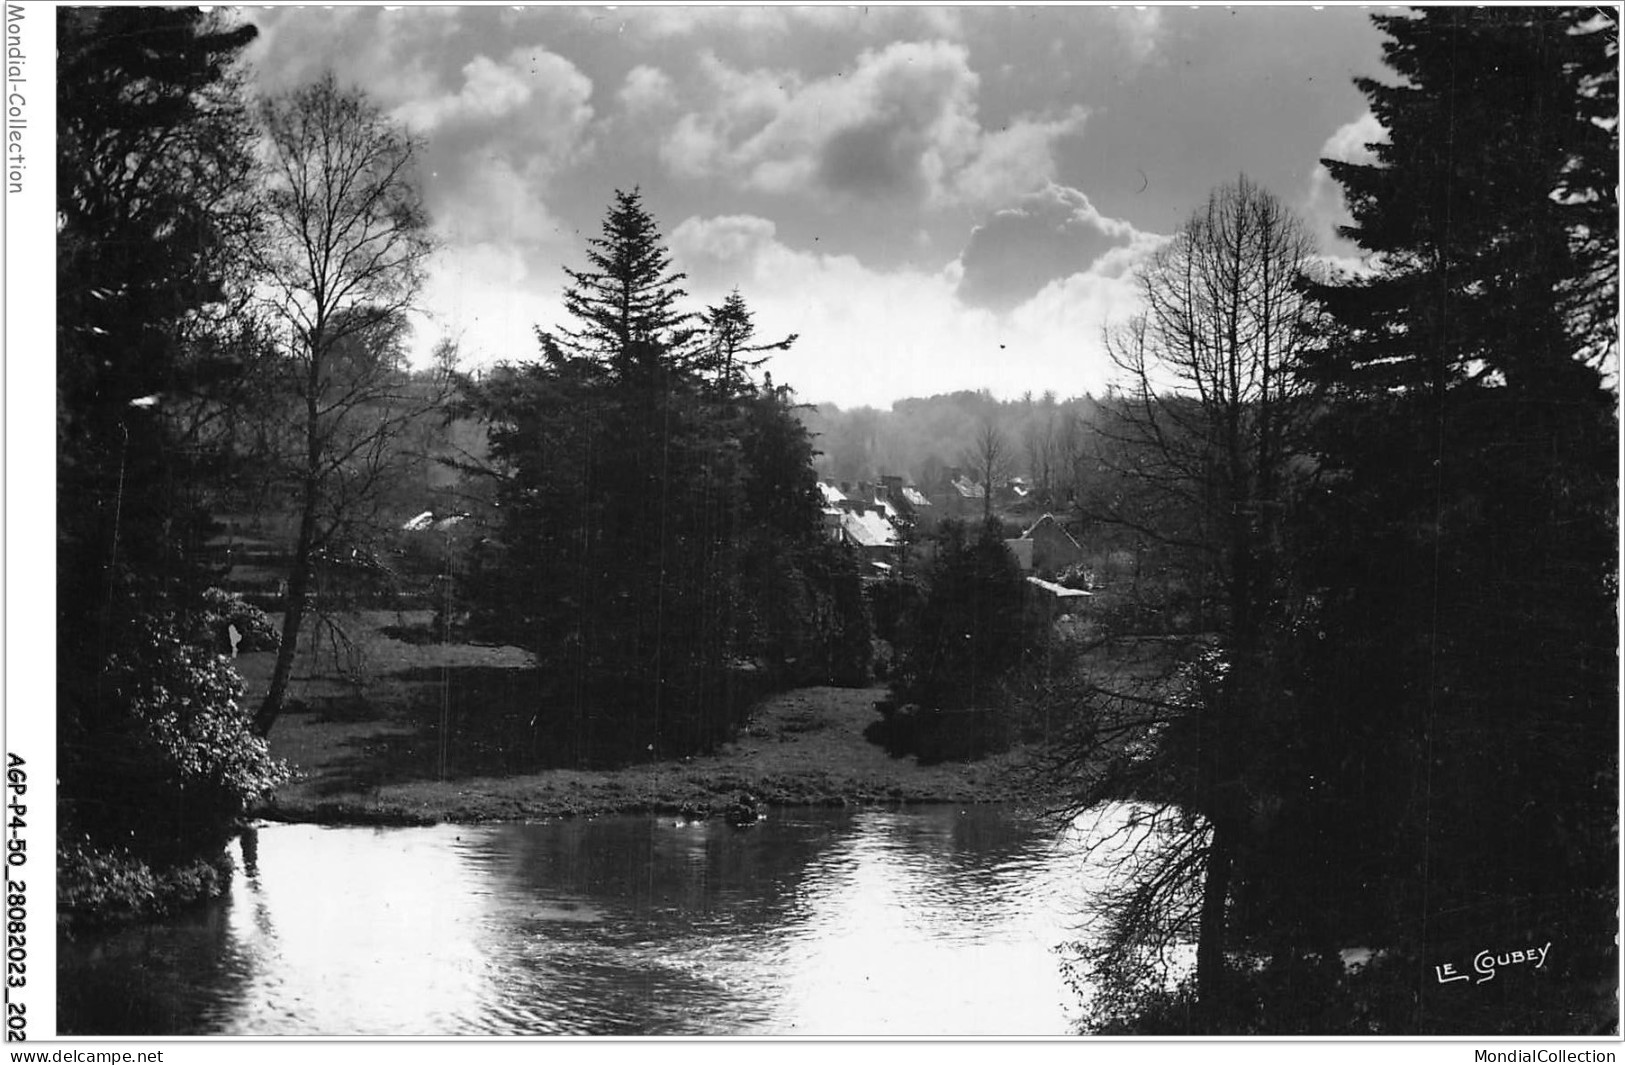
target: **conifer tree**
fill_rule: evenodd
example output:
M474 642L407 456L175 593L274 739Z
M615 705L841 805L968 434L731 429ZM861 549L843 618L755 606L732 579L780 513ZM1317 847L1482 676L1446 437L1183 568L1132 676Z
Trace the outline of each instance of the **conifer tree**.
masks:
M86 659L108 651L105 612L133 597L136 609L160 608L194 577L185 552L198 525L184 505L183 451L174 417L177 400L199 389L222 368L203 357L240 274L240 240L252 227L250 204L251 140L235 64L256 30L195 9L71 8L59 14L57 320L59 623L63 651L82 674Z
M775 343L761 344L754 343L755 329L752 313L736 287L722 304L708 308L703 317L705 329L705 347L701 368L718 395L735 396L750 388L750 372L759 368L766 362L766 353L777 350L788 350L798 337L794 333Z
M682 309L684 293L656 225L636 192L617 192L598 236L588 243L588 269L566 269L565 305L572 324L537 330L543 362L501 368L470 388L470 401L487 419L498 469L501 528L476 589L477 620L494 636L531 647L561 690L569 721L556 722L576 760L688 750L713 741L730 725L729 663L771 641L763 609L764 585L750 585L744 573L797 573L793 555L817 539L810 440L795 419L788 391L756 387L749 378L758 354L787 347L795 338L759 345L749 309L737 293L702 316Z
M564 268L571 282L562 295L565 309L578 324L536 331L545 354L555 359L584 358L621 380L657 365L676 371L687 370L697 356L695 341L698 333L694 313L681 310L679 304L686 294L680 286L686 275L674 270L654 219L643 206L639 189L617 191L597 236L588 240L588 269Z
M202 593L209 576L198 549L208 530L207 481L219 441L198 429L221 392L239 379L236 330L246 291L243 246L255 229L252 140L238 62L256 30L224 13L191 8L83 7L57 12L57 687L59 843L81 856L106 846L162 865L218 848L242 807L281 778L262 741L249 735L239 679L193 627L210 607ZM65 875L62 891L106 892L105 875L92 886Z
M1302 695L1300 801L1287 804L1295 823L1293 881L1281 894L1319 897L1335 935L1390 944L1396 967L1456 956L1476 942L1538 938L1564 957L1547 976L1554 993L1460 1001L1433 980L1420 980L1406 1008L1384 1019L1393 1031L1580 1031L1615 1008L1593 981L1612 971L1616 865L1617 423L1602 368L1617 363L1614 187L1617 182L1617 30L1612 14L1591 9L1437 8L1376 17L1397 82L1359 81L1386 133L1372 163L1326 163L1344 187L1354 222L1346 232L1374 255L1372 275L1312 289L1338 323L1313 372L1336 400L1317 428L1321 488L1304 529L1309 610Z

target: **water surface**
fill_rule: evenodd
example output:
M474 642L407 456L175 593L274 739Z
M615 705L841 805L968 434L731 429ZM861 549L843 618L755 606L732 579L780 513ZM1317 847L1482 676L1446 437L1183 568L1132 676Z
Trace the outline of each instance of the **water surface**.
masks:
M1061 945L1074 940L1090 877L1078 833L1054 834L1002 807L928 807L897 810L776 810L755 826L623 816L529 824L409 828L265 825L240 840L239 872L226 899L186 918L60 945L59 1024L62 1034L401 1035L495 1034L1057 1035L1070 1033L1079 1003L1063 977Z

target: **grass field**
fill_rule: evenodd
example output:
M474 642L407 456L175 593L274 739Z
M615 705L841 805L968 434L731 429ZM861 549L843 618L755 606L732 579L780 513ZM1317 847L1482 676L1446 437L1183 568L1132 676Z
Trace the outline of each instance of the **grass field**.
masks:
M529 732L520 727L536 684L530 657L516 648L429 642L427 613L370 611L338 619L343 636L321 628L301 639L287 710L271 731L271 750L294 766L296 777L258 811L268 818L331 822L397 822L525 820L599 813L657 811L704 817L727 809L745 794L772 805L804 804L997 801L1014 796L1011 769L1020 763L1019 751L975 762L919 766L913 758L893 759L862 734L878 716L873 706L883 689L804 688L780 693L757 704L736 740L707 755L616 769L515 771L537 753L522 750ZM258 652L238 659L253 705L268 683L275 654Z

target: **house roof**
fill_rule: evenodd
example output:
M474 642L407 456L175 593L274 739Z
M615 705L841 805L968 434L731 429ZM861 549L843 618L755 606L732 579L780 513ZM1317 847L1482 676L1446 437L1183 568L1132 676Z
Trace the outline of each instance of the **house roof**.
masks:
M826 506L833 506L839 503L846 501L847 497L834 485L819 481L818 487Z
M433 510L423 512L404 523L401 529L408 531L442 530L462 521L466 515L458 514L437 516Z
M848 512L842 515L842 529L851 540L860 547L891 547L897 544L896 530L884 516L872 511L867 511L861 514Z
M902 492L904 500L911 505L917 507L923 507L932 505L928 499L914 487L904 486Z
M951 482L952 487L964 498L978 499L985 498L986 491L983 485L970 482L963 478Z
M1048 522L1081 552L1082 548L1075 539L1051 513L1046 513L1036 521L1022 534L1022 538L1032 538L1034 532Z
M1035 577L1027 577L1026 580L1031 584L1050 594L1062 599L1092 597L1093 593L1086 590L1069 588L1058 584Z

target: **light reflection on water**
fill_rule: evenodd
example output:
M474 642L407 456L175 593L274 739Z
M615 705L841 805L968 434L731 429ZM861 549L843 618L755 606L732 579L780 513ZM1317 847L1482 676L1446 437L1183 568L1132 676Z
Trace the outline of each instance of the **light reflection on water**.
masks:
M206 913L61 947L60 1023L65 1034L747 1034L1042 1035L1069 1033L1078 1003L1063 981L1058 946L1077 938L1078 916L1093 880L1078 832L1055 837L1002 808L929 807L900 810L778 810L751 828L650 817L613 817L539 824L380 829L274 825L257 830L228 898Z

